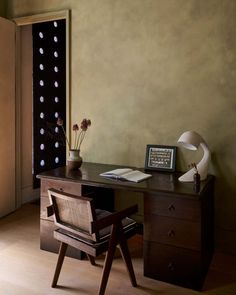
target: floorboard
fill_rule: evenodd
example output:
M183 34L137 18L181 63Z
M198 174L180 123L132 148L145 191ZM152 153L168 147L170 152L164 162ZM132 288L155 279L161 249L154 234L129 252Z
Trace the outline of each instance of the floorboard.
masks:
M0 295L48 295L97 294L98 288L100 282L103 257L98 260L99 266L94 267L86 261L82 261L66 257L59 280L59 287L53 290L50 286L56 261L57 255L39 249L39 204L27 204L12 214L0 219ZM142 236L138 235L129 242L136 276L138 284L138 288L133 288L130 283L126 270L121 257L117 254L112 266L110 277L108 283L106 294L122 295L126 294L139 295L156 294L165 295L192 295L196 294L227 295L236 294L236 257L227 255L220 253L215 254L205 283L203 292L199 292L143 277L142 240Z

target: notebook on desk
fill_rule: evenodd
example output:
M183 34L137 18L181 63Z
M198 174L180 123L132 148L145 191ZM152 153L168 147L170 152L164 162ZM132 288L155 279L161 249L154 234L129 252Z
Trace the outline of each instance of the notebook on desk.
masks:
M118 180L128 181L135 182L140 182L153 176L150 174L144 173L138 170L134 170L129 168L120 168L118 169L112 170L107 172L101 173L100 176Z

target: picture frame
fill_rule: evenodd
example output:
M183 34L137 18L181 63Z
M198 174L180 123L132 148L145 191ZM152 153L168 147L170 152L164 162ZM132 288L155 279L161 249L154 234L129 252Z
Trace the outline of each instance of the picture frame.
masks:
M176 154L177 148L176 146L160 145L156 145L148 144L146 148L145 169L146 170L152 170L163 171L174 172L176 168Z

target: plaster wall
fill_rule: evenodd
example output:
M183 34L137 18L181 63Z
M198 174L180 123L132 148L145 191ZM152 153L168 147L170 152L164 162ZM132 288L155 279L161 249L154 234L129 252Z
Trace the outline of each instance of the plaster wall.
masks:
M0 16L4 17L6 14L6 5L5 0L4 1L0 1Z
M216 244L218 249L235 254L236 244L236 138L235 134L236 118L235 114L236 106L236 57L236 2L232 0L210 0L204 1L192 0L77 0L8 0L8 18L65 9L71 9L71 123L79 122L84 116L92 119L92 125L82 147L82 155L85 161L112 163L142 167L144 163L146 144L177 145L178 138L185 130L194 130L200 133L208 143L212 153L210 172L216 176L215 210L216 214ZM185 171L190 162L197 161L201 156L200 152L194 153L178 147L177 170Z

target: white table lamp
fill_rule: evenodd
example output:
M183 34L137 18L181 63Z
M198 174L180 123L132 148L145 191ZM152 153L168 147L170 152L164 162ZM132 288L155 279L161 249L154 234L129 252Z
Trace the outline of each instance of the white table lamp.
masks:
M203 157L200 162L196 165L197 167L198 172L200 175L200 180L203 180L207 178L209 162L210 160L210 152L206 143L202 137L196 132L194 131L187 131L182 134L178 140L178 143L182 144L184 147L190 150L197 150L199 146L203 149ZM180 177L179 176L179 181L184 182L193 182L193 177L196 172L194 168L192 168L192 169L188 171Z

